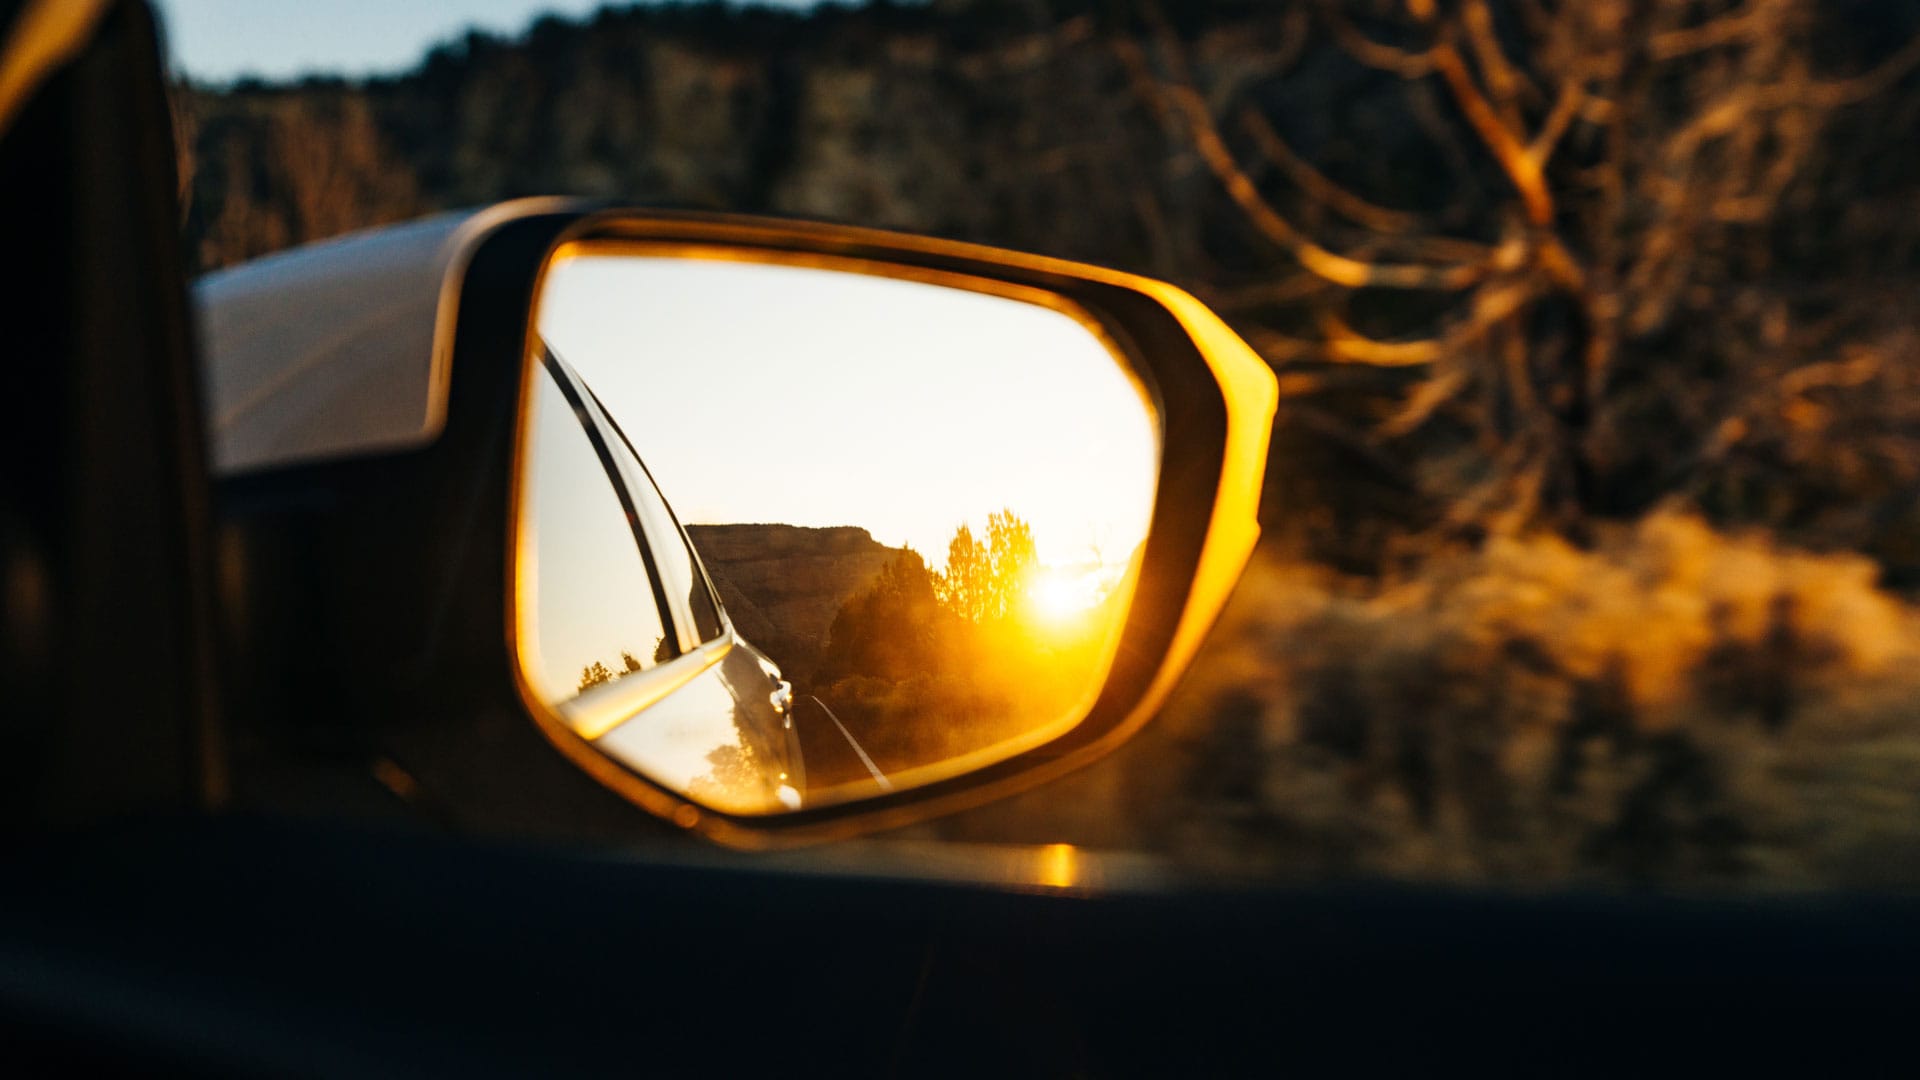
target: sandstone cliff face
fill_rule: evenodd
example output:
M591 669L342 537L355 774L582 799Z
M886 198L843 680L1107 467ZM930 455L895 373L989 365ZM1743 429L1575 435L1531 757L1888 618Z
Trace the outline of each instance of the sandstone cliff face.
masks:
M832 620L846 600L866 589L881 569L900 550L877 543L865 529L854 527L814 528L780 524L689 525L687 531L708 570L739 633L781 665L791 679L805 679L826 645Z

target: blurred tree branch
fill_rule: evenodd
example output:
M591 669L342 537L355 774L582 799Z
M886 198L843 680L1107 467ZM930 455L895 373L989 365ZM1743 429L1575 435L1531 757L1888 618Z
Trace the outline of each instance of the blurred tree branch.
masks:
M1650 361L1644 343L1676 333L1681 314L1717 316L1714 297L1773 265L1772 237L1839 111L1891 92L1920 65L1920 33L1852 76L1822 70L1810 47L1819 14L1811 0L1592 0L1578 4L1527 0L1319 0L1305 6L1323 43L1358 65L1405 85L1409 123L1432 134L1446 155L1464 152L1465 176L1498 176L1506 189L1462 188L1475 210L1465 219L1397 206L1335 176L1292 143L1280 119L1287 98L1241 72L1223 94L1155 0L1136 0L1139 32L1115 47L1138 92L1176 141L1194 152L1247 222L1302 272L1222 290L1220 300L1247 317L1281 324L1252 336L1276 366L1344 364L1426 371L1371 428L1377 438L1403 439L1438 421L1467 425L1478 479L1448 490L1457 516L1499 505L1503 520L1572 522L1615 500L1613 476L1636 451L1623 444L1646 411ZM1383 304L1382 291L1429 292L1445 304ZM1701 433L1715 447L1742 426L1730 420ZM1263 184L1243 162L1256 157L1274 168ZM1421 106L1425 86L1439 87L1444 109ZM1387 336L1363 328L1396 310ZM1337 244L1310 234L1307 222L1346 238ZM1234 136L1223 130L1220 115L1237 117Z

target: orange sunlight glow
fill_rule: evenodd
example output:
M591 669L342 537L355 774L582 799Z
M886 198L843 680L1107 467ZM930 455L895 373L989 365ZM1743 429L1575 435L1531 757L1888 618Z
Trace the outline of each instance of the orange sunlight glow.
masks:
M1104 600L1108 590L1100 569L1081 571L1059 567L1037 567L1025 591L1031 616L1042 625L1054 628L1065 628L1081 622Z

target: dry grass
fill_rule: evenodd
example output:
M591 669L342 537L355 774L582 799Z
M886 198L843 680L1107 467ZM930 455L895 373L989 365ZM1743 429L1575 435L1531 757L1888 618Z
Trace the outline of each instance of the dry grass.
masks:
M1232 872L1374 876L1502 884L1630 883L1669 886L1918 886L1920 872L1920 609L1877 587L1875 565L1861 557L1796 553L1759 536L1722 535L1695 518L1663 513L1605 535L1588 551L1551 537L1491 541L1479 551L1434 559L1411 581L1364 585L1275 560L1256 564L1203 665L1144 753L1130 755L1136 796L1152 808L1154 845Z

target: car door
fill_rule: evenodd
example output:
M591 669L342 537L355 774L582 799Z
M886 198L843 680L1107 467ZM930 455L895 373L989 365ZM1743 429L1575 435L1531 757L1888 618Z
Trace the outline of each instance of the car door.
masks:
M543 692L573 729L609 758L643 775L664 775L714 801L749 813L799 805L799 791L790 780L783 715L772 707L773 679L736 640L691 547L632 447L578 376L550 351L534 391L537 435L543 442L541 473L530 478L536 520L533 592ZM616 516L626 531L614 543Z

